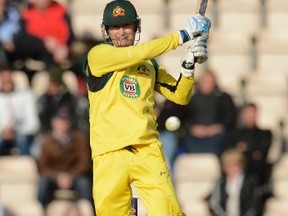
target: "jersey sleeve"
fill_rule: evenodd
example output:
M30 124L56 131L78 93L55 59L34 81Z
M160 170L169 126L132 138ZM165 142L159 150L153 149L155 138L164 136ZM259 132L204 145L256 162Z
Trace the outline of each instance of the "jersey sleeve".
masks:
M172 75L167 72L166 72L165 68L160 66L158 72L157 80L155 86L155 91L156 91L165 97L169 100L177 104L183 105L187 105L191 99L193 86L194 86L194 75L188 78L183 76L182 77L181 73L177 81Z
M89 52L87 56L88 63L93 75L99 77L107 73L114 71L116 72L148 60L152 59L173 49L176 49L179 45L179 36L176 32L167 36L159 38L140 44L134 46L124 47L115 47L108 44L104 44L98 45L92 48Z

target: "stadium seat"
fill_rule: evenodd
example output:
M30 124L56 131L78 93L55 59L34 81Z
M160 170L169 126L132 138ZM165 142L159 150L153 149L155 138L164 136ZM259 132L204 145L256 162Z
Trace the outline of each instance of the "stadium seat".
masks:
M241 81L244 77L248 76L253 68L252 38L250 36L243 34L223 32L216 30L211 29L211 36L208 42L208 53L209 55L207 63L209 68L211 68L215 73L220 87L229 92L233 95L237 96L241 86Z
M63 81L65 84L70 93L77 95L79 91L77 78L74 72L72 71L66 70L65 72L64 70L63 77Z
M287 195L288 187L288 181L286 177L286 180L280 179L275 179L271 180L273 181L273 192L274 196L280 199L286 200L288 203L288 193ZM287 169L283 170L281 171L284 172L287 170Z
M266 16L266 30L272 32L283 32L287 34L288 18L288 12L287 14L288 8L288 1L284 0L266 0L266 11L267 9Z
M44 216L44 211L41 204L37 201L38 185L38 172L36 162L34 158L27 156L1 156L0 159L0 198L2 204L12 210L18 216Z
M48 205L46 209L46 216L60 216L65 215L65 213L73 202L72 201L62 200L55 200L48 204ZM93 207L89 201L82 199L81 199L77 201L77 205L78 204L82 214L80 215L87 216L94 216L94 212Z
M191 213L191 215L202 215L197 213L197 209L202 209L198 211L204 212L204 215L208 214L208 208L205 202L205 198L209 195L213 188L216 181L220 176L220 166L218 158L214 154L206 153L200 154L186 153L178 156L175 161L174 166L174 182L176 191L180 204L186 211ZM200 208L193 207L193 204L198 206ZM204 205L207 208L203 208Z
M72 27L74 31L75 35L77 39L80 39L84 37L91 37L98 40L102 40L101 27L100 28L102 21L102 16L104 9L105 5L109 2L108 1L98 0L97 1L91 0L75 0L73 1L72 1L70 6Z
M165 30L164 23L164 18L165 12L164 1L144 0L146 1L136 1L132 2L134 5L141 19L141 32L140 43L142 43L152 39L159 36L164 36L166 32Z
M181 204L181 208L184 213L188 216L209 216L211 215L209 211L207 203L206 203L203 201L196 200L190 201L192 200L187 200L187 202L182 202Z
M32 201L37 199L37 191L38 177L39 179L38 172L36 162L33 157L25 156L0 156L0 186L1 190L0 197L1 202L6 203L17 203L25 201L32 200Z
M31 86L34 93L37 97L41 96L43 94L47 91L49 84L50 77L48 71L38 71L33 77L31 82ZM73 94L77 94L79 89L77 78L75 74L71 71L67 70L68 71L64 71L63 74L62 78L68 90L69 91Z
M6 205L12 213L16 215L17 216L45 216L45 212L42 206L39 202L35 201L30 201L28 202L23 202L15 203L7 205Z
M27 75L24 71L18 70L14 71L13 72L13 79L17 88L21 89L25 89L29 88L29 80Z
M76 39L90 38L98 40L102 40L103 38L101 33L101 29L102 15L98 14L101 13L96 11L100 9L95 9L95 13L90 13L74 12L71 20L73 29L75 34Z
M288 192L287 194L288 188L288 172L287 174L288 166L288 153L284 153L281 157L279 161L275 163L272 169L272 176L271 174L272 184L273 194L274 196L268 199L265 206L265 212L264 216L284 216L288 215Z
M288 90L288 72L286 75L284 71L276 71L272 73L267 71L260 71L256 70L258 71L252 71L249 75L246 80L246 88L247 94L257 95L274 96L286 96L286 94Z
M278 179L287 180L288 182L288 172L285 171L288 170L288 153L284 153L281 157L279 161L275 164L273 166L272 173L272 177L274 180Z
M257 0L220 0L217 1L218 19L219 19L217 29L223 32L237 32L242 34L253 35L257 33L261 28L261 16L260 9L261 9L260 5L261 1Z
M39 72L35 73L31 81L31 87L33 91L36 96L37 97L38 97L45 93L45 91L47 91L49 83L49 72L47 71L37 71Z
M273 191L274 196L278 199L285 200L288 202L288 192L287 194L288 188L288 172L287 174L288 166L288 153L284 153L286 154L283 154L278 162L276 162L272 168L272 172L271 176Z
M274 72L270 75L277 73L283 73L288 75L288 45L287 41L288 29L285 33L277 30L271 30L267 29L259 34L257 38L257 56L258 54L257 63L257 70L269 73ZM288 16L287 19L288 21Z
M288 200L282 200L278 198L272 197L274 198L269 198L266 203L265 207L265 211L264 216L287 216L288 214L288 204L287 206Z
M219 177L220 173L220 166L218 158L213 154L207 153L184 153L186 154L182 154L177 157L174 166L174 179L177 181L195 181L195 182L204 180L205 181L214 181Z
M55 0L61 4L67 6L68 8L71 2L70 1L70 0Z

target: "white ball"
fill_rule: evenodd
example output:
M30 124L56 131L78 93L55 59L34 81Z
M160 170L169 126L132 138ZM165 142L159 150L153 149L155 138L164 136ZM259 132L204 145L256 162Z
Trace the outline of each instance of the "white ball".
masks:
M170 116L165 122L165 126L167 130L171 131L175 131L179 129L181 125L181 122L179 118L175 116Z

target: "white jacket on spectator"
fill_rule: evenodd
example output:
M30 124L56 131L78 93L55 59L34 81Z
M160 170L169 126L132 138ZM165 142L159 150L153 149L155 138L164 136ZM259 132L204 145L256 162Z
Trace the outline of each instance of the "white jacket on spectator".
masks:
M10 127L14 128L17 133L25 135L32 135L38 132L40 126L37 109L36 103L36 99L31 90L19 90L15 89L13 92L7 93L0 92L0 135L4 128L11 126Z

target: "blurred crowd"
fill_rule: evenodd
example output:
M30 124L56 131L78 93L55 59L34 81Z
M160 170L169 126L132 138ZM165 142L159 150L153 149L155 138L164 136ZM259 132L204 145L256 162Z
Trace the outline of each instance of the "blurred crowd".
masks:
M88 104L86 93L86 86L81 74L81 68L82 60L88 50L84 48L80 51L74 52L73 45L79 40L74 35L68 7L54 0L0 0L0 156L18 155L29 156L35 159L39 172L38 199L44 209L58 196L68 198L72 200L84 199L89 201L93 207L92 193L91 160L89 141ZM41 72L46 72L48 84L40 95L36 95L32 86L32 82L38 82L34 76ZM65 71L71 71L76 79L77 92L71 92L62 78ZM14 79L16 71L23 73L28 80L28 84L23 90ZM76 204L71 210L67 215L76 215ZM9 210L1 207L0 212L8 216Z
M81 75L81 63L88 48L80 52L73 49L73 43L78 40L74 35L72 27L68 7L52 0L0 0L0 155L27 155L33 157L37 161L40 177L38 198L44 208L55 198L55 192L62 190L72 190L74 197L89 200L93 206L91 191L91 166L89 140L88 105L85 85ZM258 124L257 118L258 110L257 105L253 101L242 104L236 104L230 94L221 89L213 72L208 69L198 79L190 104L186 106L182 106L166 101L157 104L155 110L158 116L158 126L165 154L173 175L173 163L179 154L192 153L211 153L216 155L221 163L223 172L220 180L215 184L215 188L207 199L213 215L221 216L226 215L242 215L246 212L255 212L251 215L262 216L265 201L272 193L270 186L271 169L273 165L269 163L267 157L273 141L273 133L271 129L261 128ZM49 78L49 83L45 92L39 96L35 97L31 84L33 78L38 71L46 71ZM75 74L80 90L76 93L70 92L63 80L63 72L69 70ZM29 87L20 90L13 79L13 72L20 69L29 79ZM165 122L171 115L179 118L181 122L181 127L174 131L169 131L165 126ZM237 199L241 199L241 203L237 205ZM98 41L92 41L94 46ZM240 190L244 191L239 197ZM235 209L239 210L234 214Z
M40 70L49 70L51 68L58 67L64 70L71 70L79 75L81 68L81 61L86 52L89 48L85 47L91 39L94 45L96 41L92 38L88 38L85 45L75 48L76 43L83 40L75 37L71 21L71 14L68 5L61 4L59 1L47 0L0 0L0 49L1 65L9 64L13 65L14 69L20 70L25 72L31 82L35 73Z
M266 201L273 196L271 173L273 166L268 157L275 139L272 128L262 128L259 123L258 117L259 113L259 108L256 103L247 101L242 104L237 104L229 93L222 90L213 71L208 69L202 73L198 79L193 93L191 102L186 106L180 106L167 101L158 104L157 108L160 137L163 143L165 155L170 165L172 174L173 174L173 164L179 155L188 153L192 154L203 153L213 154L218 158L221 169L221 178L215 183L215 187L207 197L207 203L210 208L211 214L215 216L246 215L260 216L264 214ZM181 128L172 131L165 127L166 120L172 116L177 116L181 122ZM283 148L286 142L282 140ZM279 154L280 159L284 151Z

